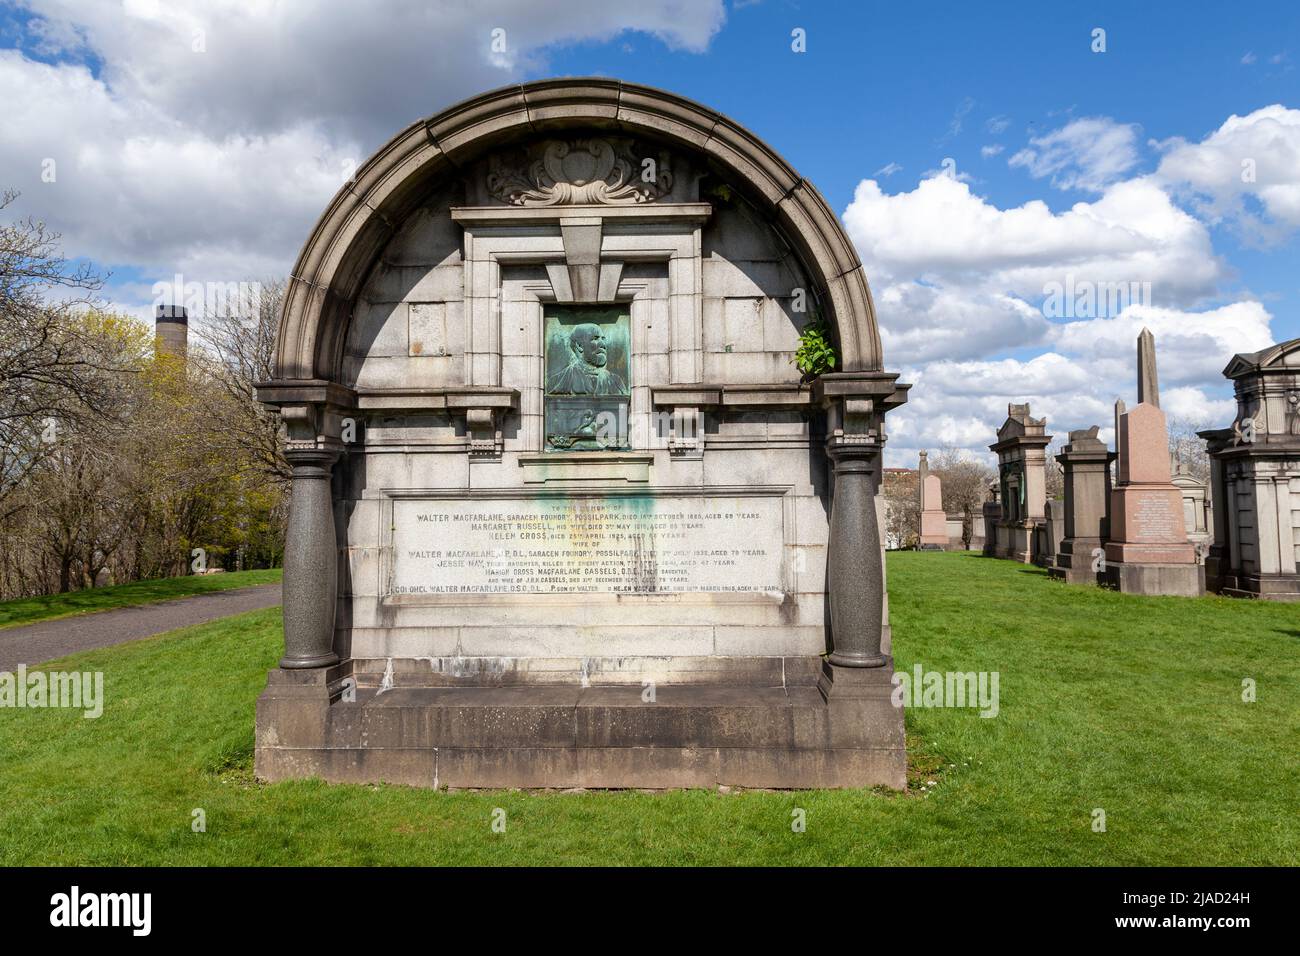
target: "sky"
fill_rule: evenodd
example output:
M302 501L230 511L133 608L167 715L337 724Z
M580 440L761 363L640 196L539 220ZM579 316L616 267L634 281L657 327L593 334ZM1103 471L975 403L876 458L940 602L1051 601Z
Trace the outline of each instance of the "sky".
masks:
M5 215L34 215L61 233L65 254L111 272L105 293L114 307L146 319L160 295L155 283L236 281L285 275L324 205L361 162L403 126L483 90L547 76L604 75L665 88L717 109L756 133L821 190L858 249L875 299L887 368L913 384L908 404L890 414L887 465L913 466L919 449L959 448L984 457L1010 402L1029 402L1061 444L1070 430L1098 424L1109 441L1114 399L1135 402L1135 338L1145 325L1157 335L1162 405L1173 421L1203 427L1227 426L1235 410L1222 370L1232 355L1300 335L1300 3L996 3L711 2L707 0L473 0L373 0L364 4L281 0L19 0L0 4L0 186L22 191Z

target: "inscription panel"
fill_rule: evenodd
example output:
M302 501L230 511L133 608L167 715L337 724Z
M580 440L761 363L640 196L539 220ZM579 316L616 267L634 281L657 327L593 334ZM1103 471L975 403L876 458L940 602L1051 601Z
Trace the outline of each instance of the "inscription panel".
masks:
M1177 512L1173 511L1174 503L1166 492L1151 494L1136 494L1137 506L1134 511L1133 518L1137 533L1137 538L1130 536L1131 540L1155 541L1176 541L1185 538L1185 532L1179 525Z
M481 499L396 498L392 502L389 596L447 595L764 593L781 592L784 537L784 506L779 495L750 495L733 497L628 495Z

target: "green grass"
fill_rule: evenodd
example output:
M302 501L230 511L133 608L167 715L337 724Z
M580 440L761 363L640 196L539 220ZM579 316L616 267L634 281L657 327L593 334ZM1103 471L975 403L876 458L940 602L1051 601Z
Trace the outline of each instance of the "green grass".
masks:
M280 582L282 569L270 569L158 579L39 597L0 602L0 629L70 616L129 606L143 605L198 594L249 586Z
M278 610L260 611L118 648L86 653L47 668L104 670L108 707L99 721L69 711L0 710L0 864L1045 864L1052 865L1295 864L1300 861L1300 760L1300 607L1223 599L1145 599L1054 583L1037 570L967 554L905 553L889 556L890 593L899 667L1000 672L1000 715L984 720L971 710L912 708L906 714L915 775L936 785L902 795L868 791L611 793L437 792L393 786L332 786L310 781L261 785L251 775L253 705L280 650ZM791 832L791 809L807 810L807 832ZM1257 681L1258 702L1241 701L1242 679ZM191 832L191 810L206 811L207 833ZM495 807L507 810L507 832L492 833ZM1106 812L1106 833L1092 832L1093 808Z

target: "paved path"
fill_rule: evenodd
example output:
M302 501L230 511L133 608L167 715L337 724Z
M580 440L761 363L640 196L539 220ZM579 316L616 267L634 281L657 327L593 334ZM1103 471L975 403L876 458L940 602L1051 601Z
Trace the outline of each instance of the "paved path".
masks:
M109 610L4 629L0 629L0 671L12 672L19 663L34 665L80 651L110 646L143 638L178 628L201 623L253 610L276 606L281 603L281 584L270 584L214 592L146 605Z

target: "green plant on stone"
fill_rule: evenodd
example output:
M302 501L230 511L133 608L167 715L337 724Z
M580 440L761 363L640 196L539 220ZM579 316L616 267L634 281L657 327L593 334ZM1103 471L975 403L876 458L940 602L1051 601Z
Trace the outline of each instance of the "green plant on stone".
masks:
M837 358L828 328L819 316L814 316L804 327L800 334L799 345L791 361L796 365L806 378L811 378L831 370L836 366Z

